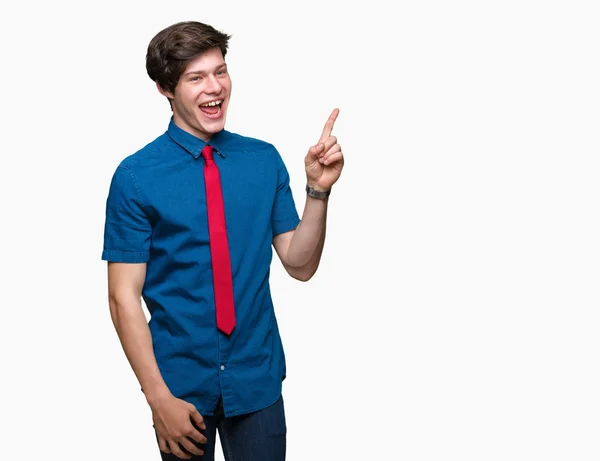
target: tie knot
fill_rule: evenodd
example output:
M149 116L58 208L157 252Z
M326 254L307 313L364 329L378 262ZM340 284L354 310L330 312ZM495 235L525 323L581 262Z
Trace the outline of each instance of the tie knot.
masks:
M206 161L212 161L213 159L213 146L211 146L207 144L203 149L201 155L202 153L202 155Z

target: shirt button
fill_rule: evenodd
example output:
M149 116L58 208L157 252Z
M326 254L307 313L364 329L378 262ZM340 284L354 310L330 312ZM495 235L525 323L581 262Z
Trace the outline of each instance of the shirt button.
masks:
M223 371L225 368L225 366L223 365L221 365L220 369Z

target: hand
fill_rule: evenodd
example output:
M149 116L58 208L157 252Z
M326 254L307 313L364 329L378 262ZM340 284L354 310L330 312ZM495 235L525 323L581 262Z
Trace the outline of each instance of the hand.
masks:
M316 145L310 148L305 158L305 166L308 185L320 191L328 191L339 178L344 164L344 158L336 137L331 135L334 123L339 113L339 109L334 109L325 125L320 138Z
M192 440L203 444L207 442L207 438L193 426L192 421L201 429L205 431L206 427L203 418L197 410L194 405L177 398L170 394L159 399L151 406L153 417L154 427L157 433L160 450L166 453L174 453L177 457L190 460L191 456L183 451L179 445L180 444L190 453L198 455L202 455L204 451L197 447Z

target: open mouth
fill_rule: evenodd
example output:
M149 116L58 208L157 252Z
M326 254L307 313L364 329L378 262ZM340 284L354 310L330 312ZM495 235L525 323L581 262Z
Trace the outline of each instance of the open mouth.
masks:
M199 107L203 114L210 118L218 118L221 112L221 107L224 100L217 100L213 101L200 105Z

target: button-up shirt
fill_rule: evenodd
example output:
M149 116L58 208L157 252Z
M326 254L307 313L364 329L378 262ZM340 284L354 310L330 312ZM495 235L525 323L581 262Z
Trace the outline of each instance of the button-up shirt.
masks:
M195 405L202 415L212 415L220 396L226 416L248 413L268 406L279 398L286 373L286 364L270 290L269 281L273 236L296 229L299 219L290 188L288 172L278 151L272 144L222 130L207 142L215 148L214 159L220 173L233 279L236 325L230 337L217 330L204 179L204 161L201 152L206 142L179 128L172 119L166 132L119 164L112 178L106 204L103 260L124 263L147 263L142 296L151 317L149 323L155 356L161 373L172 394Z

